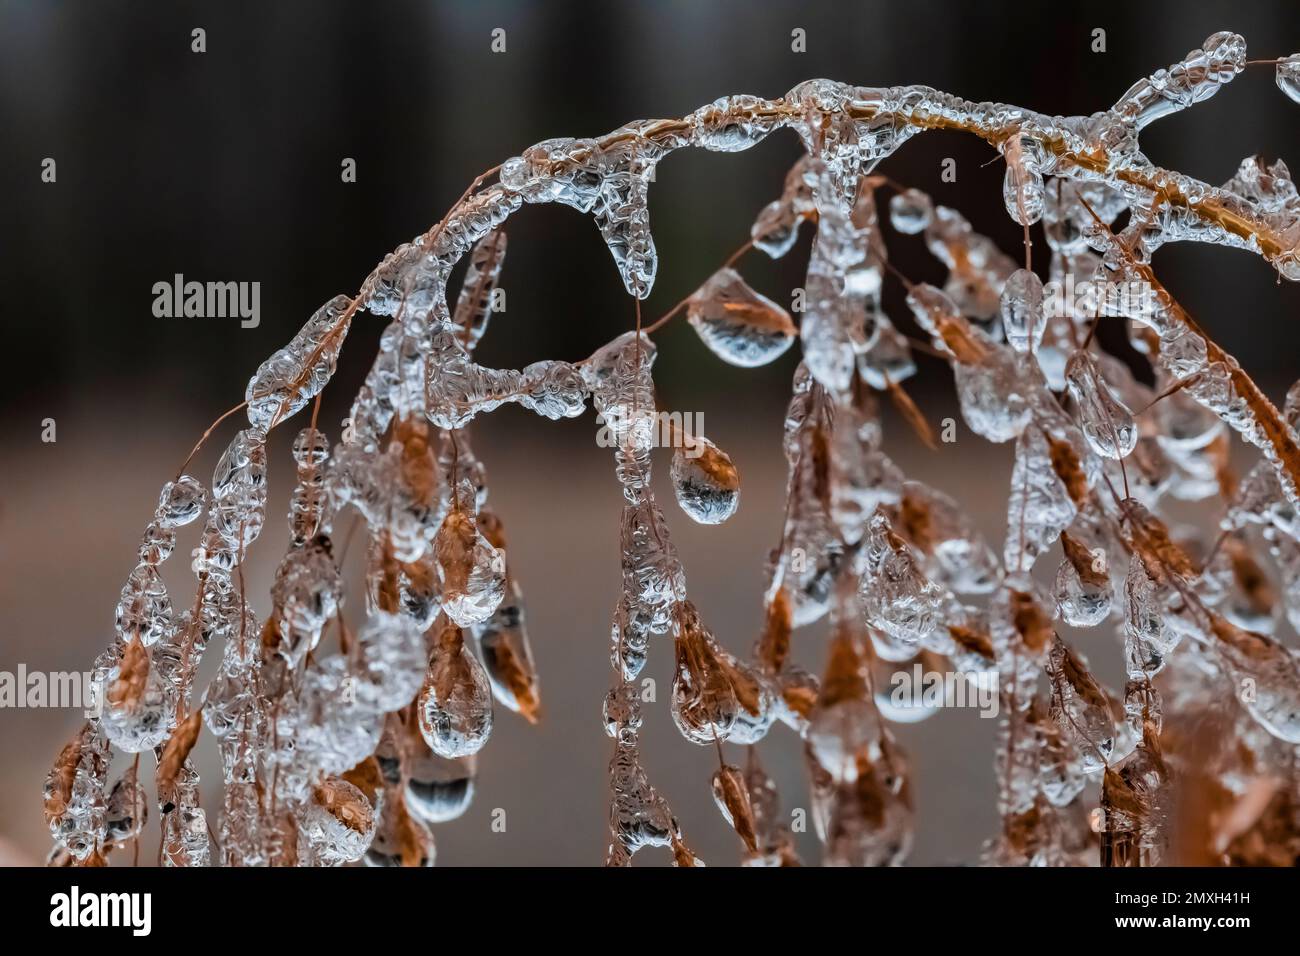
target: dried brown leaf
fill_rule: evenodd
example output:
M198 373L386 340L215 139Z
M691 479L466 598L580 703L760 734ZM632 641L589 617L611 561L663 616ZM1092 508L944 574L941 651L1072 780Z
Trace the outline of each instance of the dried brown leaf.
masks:
M902 386L891 379L887 379L889 394L896 408L921 441L932 450L938 450L938 445L934 433L925 417Z
M148 652L137 635L125 647L119 666L119 675L110 686L105 696L107 703L116 710L133 711L143 696L149 675L150 661Z
M183 765L197 741L202 724L202 708L199 707L174 729L164 746L158 765L155 778L157 789L160 795L171 792Z

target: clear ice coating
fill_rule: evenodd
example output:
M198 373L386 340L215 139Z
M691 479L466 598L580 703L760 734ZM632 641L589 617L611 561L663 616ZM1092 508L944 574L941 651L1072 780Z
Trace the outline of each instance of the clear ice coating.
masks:
M679 505L696 522L707 525L718 524L732 516L739 506L740 488L738 472L728 456L707 439L700 437L687 437L674 451L671 468L674 491Z
M746 866L798 865L793 836L754 746L781 724L799 737L807 760L809 813L827 865L895 865L907 859L914 825L910 766L889 725L930 717L939 706L899 706L888 680L909 667L995 675L999 721L995 761L1000 822L982 860L1013 865L1290 864L1300 851L1292 809L1300 728L1300 664L1282 629L1300 627L1300 384L1280 411L1154 278L1152 254L1169 241L1200 241L1258 253L1287 281L1300 281L1300 197L1285 163L1248 156L1219 187L1152 164L1138 144L1145 126L1215 95L1246 67L1245 40L1223 31L1092 116L1049 116L1003 104L970 102L924 86L870 88L810 79L779 99L729 95L678 119L633 122L603 137L544 140L478 181L442 221L385 257L353 298L334 297L252 375L245 394L248 423L220 454L208 489L182 467L163 487L126 572L109 645L93 663L102 705L58 756L42 794L58 863L96 866L139 839L149 804L134 763L110 776L115 756L154 750L163 864L430 866L436 856L432 829L466 813L497 705L536 723L542 682L525 623L524 599L469 431L475 418L511 402L550 420L582 415L591 396L623 500L603 725L611 738L608 864L625 865L644 847L663 847L677 866L701 865L643 760L639 739L647 657L674 647L670 716L687 741L719 750L719 768L706 784ZM774 259L791 253L806 222L814 235L805 280L789 311L755 291L738 270L744 248L683 303L687 320L716 357L745 369L775 362L801 341L781 442L788 469L786 504L765 573L763 630L746 659L703 625L651 480L660 419L652 371L658 352L648 333L622 333L585 361L541 360L516 371L481 365L474 352L504 304L505 221L526 203L557 202L592 216L630 296L648 297L659 265L647 209L657 164L679 147L734 153L789 127L806 150L750 227L751 245ZM878 393L885 393L924 439L932 407L901 390L925 356L951 365L963 420L978 439L1013 444L1002 555L985 543L972 504L908 476L889 455ZM1041 221L1048 260L1032 240L1005 253L958 211L875 171L907 138L933 128L974 132L1004 163L1002 201L1016 234ZM267 519L270 429L322 395L357 309L389 320L334 447L313 420L292 442L287 551L275 566L266 618L253 612L250 553ZM736 513L741 485L733 461L703 436L673 434L668 480L690 519L714 525ZM890 235L915 236L946 274L932 286L902 279L921 338L884 307ZM1056 628L1110 628L1122 639L1125 684L1107 689ZM218 741L220 797L205 811L191 751L203 727ZM794 661L798 629L830 616L829 658L819 678ZM349 505L365 570L361 600L344 600ZM169 593L161 566L175 553L191 555L195 594ZM1170 811L1211 794L1232 812L1185 827ZM1140 300L1048 295L1070 284L1145 288ZM1106 355L1092 325L1120 320L1135 362ZM1277 86L1300 103L1300 54L1275 61ZM1169 521L1181 501L1222 519L1210 532ZM968 452L966 439L937 444L941 467L960 477ZM1231 434L1260 449L1263 459L1237 476ZM222 645L210 683L193 687L207 644ZM460 259L468 259L459 289L448 289Z
M336 296L319 309L290 342L264 362L250 380L245 393L248 419L254 428L263 433L300 410L323 389L333 373L350 320L351 301L346 296Z
M1036 352L1042 342L1047 322L1047 316L1044 310L1044 294L1043 283L1036 274L1026 269L1020 269L1008 277L1000 297L999 307L1002 327L1009 344L1019 352Z
M1300 54L1293 54L1284 58L1279 59L1276 65L1275 74L1277 86L1294 102L1300 103Z
M786 352L799 333L787 311L753 290L735 270L728 267L718 271L689 299L687 309L688 320L706 345L722 360L739 367L756 367L770 363Z
M1078 407L1080 426L1095 454L1111 459L1122 459L1134 451L1138 438L1138 431L1131 412L1110 390L1096 364L1087 352L1079 350L1067 362L1065 376L1070 393Z
M484 746L491 732L493 723L492 694L488 677L483 668L466 644L460 627L449 620L437 627L424 684L418 699L419 727L433 754L449 759L472 756Z
M505 558L502 552L491 544L478 528L473 503L473 490L462 485L457 490L452 503L435 538L433 548L442 608L458 626L465 627L483 623L494 613L504 598L506 589Z

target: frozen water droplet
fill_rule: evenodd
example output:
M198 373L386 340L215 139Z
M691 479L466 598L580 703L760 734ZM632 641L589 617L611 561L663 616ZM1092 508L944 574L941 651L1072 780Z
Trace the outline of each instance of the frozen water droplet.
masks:
M1222 657L1237 680L1248 679L1253 681L1252 693L1242 695L1243 703L1251 715L1272 735L1291 744L1300 744L1300 659L1295 652L1267 636L1250 632L1233 624L1215 612L1208 612L1211 623L1211 632Z
M1000 301L1000 313L1003 329L1009 344L1019 352L1035 352L1041 343L1047 322L1043 299L1044 291L1041 279L1029 269L1019 269L1011 275L1004 286Z
M176 480L166 484L160 494L157 512L157 521L162 527L169 528L184 526L194 521L202 512L206 492L201 482L189 475L184 475Z
M263 433L300 410L323 389L334 371L340 349L350 323L341 320L352 302L345 296L336 296L318 310L288 345L276 352L260 366L249 382L246 393L248 419L256 430Z
M1091 627L1101 623L1110 613L1114 596L1107 567L1105 551L1088 548L1085 543L1068 532L1063 532L1060 538L1065 555L1056 574L1054 592L1062 618L1067 623L1076 627Z
M1102 457L1119 460L1130 454L1137 444L1138 430L1131 413L1113 394L1102 378L1096 364L1089 354L1080 350L1071 357L1066 368L1066 380L1071 394L1078 406L1079 423L1092 449Z
M762 692L756 676L720 647L701 621L693 605L688 600L678 607L678 631L675 639L676 665L672 696L672 714L678 728L687 740L705 746L728 739L744 710L757 719L763 712Z
M878 509L869 522L868 533L865 538L865 563L860 586L860 598L867 623L907 645L916 646L926 641L940 622L943 595L941 589L922 574L908 545L892 530L888 516Z
M490 683L482 666L464 643L461 629L449 621L443 624L436 637L423 690L418 703L420 728L426 742L435 754L449 759L474 755L484 746L492 730L493 718Z
M893 196L889 202L890 224L898 232L909 235L919 234L925 230L932 220L934 211L932 201L927 194L917 189L908 189Z
M739 505L740 487L738 472L728 456L708 440L698 436L685 436L674 450L671 467L671 475L677 500L683 511L698 523L709 525L721 523L733 515Z
M504 553L492 546L478 530L473 513L465 510L465 502L459 502L448 511L434 541L434 552L443 608L451 619L463 627L481 623L489 618L505 596L506 582Z
M115 617L116 630L122 641L127 642L137 636L144 646L152 646L167 636L172 628L173 608L160 572L155 563L141 562L132 572L122 590Z
M357 637L363 677L358 688L358 698L366 705L380 712L390 712L406 707L421 689L426 656L423 634L416 623L404 615L374 609Z
M1059 637L1053 636L1045 667L1052 686L1051 716L1061 731L1075 746L1085 773L1095 772L1107 764L1114 749L1116 730L1110 700L1080 658L1059 638Z
M105 794L111 754L107 740L96 725L88 722L60 753L46 780L44 791L44 809L46 822L57 845L64 847L75 860L83 860L96 850L108 825L105 801Z
M109 795L105 815L105 828L104 843L109 844L121 844L137 836L142 832L147 816L147 801L144 787L139 784L133 764L114 785Z
M733 268L722 268L688 299L688 320L707 346L724 361L740 367L756 367L770 363L788 350L798 333L787 311L753 290Z

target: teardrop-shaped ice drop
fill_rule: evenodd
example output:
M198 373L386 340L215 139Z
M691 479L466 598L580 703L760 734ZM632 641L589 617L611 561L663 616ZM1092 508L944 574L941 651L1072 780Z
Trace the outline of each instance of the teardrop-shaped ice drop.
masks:
M1073 627L1091 627L1101 623L1110 613L1114 596L1108 573L1093 570L1099 566L1092 553L1070 536L1063 533L1061 538L1066 554L1057 570L1054 586L1054 593L1062 619ZM1082 549L1082 554L1073 556L1071 548Z
M1137 443L1138 430L1131 413L1113 394L1102 378L1091 355L1079 349L1070 359L1066 368L1066 382L1071 394L1078 406L1079 423L1092 449L1101 456L1117 460L1125 457L1132 452Z
M206 492L201 482L189 475L183 476L166 484L160 494L157 512L157 521L163 528L173 528L189 524L197 518L202 510Z
M724 361L740 367L757 367L771 362L788 350L798 333L787 311L751 288L735 270L728 267L719 270L690 297L687 308L688 320L707 346Z
M671 475L676 498L683 511L698 523L709 525L718 524L732 516L738 507L740 492L738 472L728 456L707 439L696 436L685 436L675 449L671 465Z
M1166 623L1164 606L1160 587L1147 570L1140 557L1135 554L1131 558L1125 582L1125 653L1128 676L1135 680L1148 680L1164 668L1168 655L1178 643L1180 634Z
M1300 52L1278 60L1276 67L1276 84L1293 101L1300 103Z
M1013 220L1022 225L1032 225L1042 217L1044 205L1044 183L1037 159L1037 143L1017 133L1008 138L1002 147L1007 165L1003 189L1004 205Z
M1020 353L1036 351L1041 343L1048 318L1044 310L1044 290L1042 280L1029 269L1019 269L1006 280L1000 299L1000 312L1002 324L1008 343Z
M452 505L435 537L434 548L438 580L441 588L441 605L450 618L463 628L488 620L504 598L506 580L504 554L492 546L478 530L474 515L458 505Z
M1291 744L1300 744L1300 656L1296 652L1267 636L1248 631L1235 625L1217 613L1207 612L1218 651L1238 684L1251 692L1241 692L1241 699L1250 715L1272 735Z
M116 610L116 630L125 643L138 636L143 646L151 646L165 637L171 629L173 609L159 570L155 564L141 562L132 572L122 590L119 603Z
M749 710L753 716L761 712L760 690L752 674L742 672L730 654L721 648L701 621L692 603L687 601L679 605L676 641L676 671L673 684L671 709L674 720L683 736L693 743L706 746L727 739L735 726L742 710Z
M890 224L898 232L909 235L921 233L933 220L933 203L927 194L917 189L908 189L895 195L890 199L889 208Z
M444 621L435 639L425 683L418 700L419 725L424 739L435 754L449 759L468 756L478 752L488 740L493 724L492 695L488 678L481 665L465 644L461 629L450 621Z
M714 774L711 782L714 801L723 817L741 839L750 855L758 853L758 842L753 811L748 790L743 772L739 768L724 764Z

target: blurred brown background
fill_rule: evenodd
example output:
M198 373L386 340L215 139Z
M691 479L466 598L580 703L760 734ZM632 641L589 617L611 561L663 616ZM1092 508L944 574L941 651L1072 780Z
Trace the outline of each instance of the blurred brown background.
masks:
M1138 78L1175 60L1220 28L1242 32L1257 59L1300 50L1300 22L1291 3L1002 4L998 3L367 3L107 3L0 3L0 204L6 225L0 277L7 294L0 427L0 669L83 670L111 637L113 608L158 491L214 416L240 399L250 372L332 294L351 291L386 251L434 222L475 174L547 136L599 134L635 117L680 115L725 93L776 95L814 75L865 85L922 84L1065 115L1105 109ZM552 425L509 407L474 428L526 596L546 715L536 729L501 711L469 813L436 832L442 864L594 864L603 856L609 749L598 714L608 679L607 628L617 591L617 491L606 450L594 447L591 418ZM663 333L657 377L664 407L703 414L707 433L734 457L745 482L740 513L724 527L705 530L668 511L696 602L722 642L745 652L759 629L762 561L780 531L784 475L779 426L795 357L751 373L718 364L682 324ZM485 362L517 367L543 357L579 359L632 323L632 309L593 224L570 209L529 207L512 219L505 277L509 300L481 349ZM662 267L646 316L658 315L699 284L746 235L755 212L777 193L798 145L786 135L737 156L683 151L661 165L651 207ZM1169 287L1277 398L1296 375L1298 290L1248 254L1188 244L1160 251L1156 264ZM956 710L898 731L916 764L917 863L969 861L994 825L990 721ZM1212 100L1149 128L1142 140L1152 161L1221 183L1247 154L1300 158L1300 108L1281 95L1268 68L1251 70ZM646 671L661 691L646 715L646 766L706 862L734 862L738 848L707 793L716 755L681 741L667 712L671 650L656 646ZM40 860L49 844L39 809L44 772L79 718L69 711L0 711L0 835L13 859ZM1001 208L1001 165L973 139L933 132L908 143L882 170L960 209L982 230L1014 249L1019 233ZM930 454L887 412L888 447L908 473L961 499L1000 547L1009 451L969 436ZM154 319L151 286L178 272L193 280L261 281L261 326L242 330L237 319ZM284 428L272 467L272 519L249 560L257 610L286 540L282 516L292 475L286 446L297 423ZM320 419L332 437L371 358L381 322L363 316L355 326ZM798 741L779 726L760 749L788 808L808 805ZM756 287L780 301L801 279L802 253L777 264L750 256L741 269ZM954 413L949 373L927 362L913 392L931 421ZM942 277L917 240L894 236L893 261L916 280ZM1103 678L1119 676L1119 649L1107 634L1082 642ZM167 570L174 598L188 594L189 528ZM815 671L823 663L820 628L798 638L796 657ZM195 465L204 482L234 426L227 422ZM957 158L958 182L938 182L942 158ZM190 53L190 29L207 30L207 53ZM58 183L40 182L42 158L57 159ZM340 183L342 158L357 159L358 182ZM200 747L208 782L217 774L210 739ZM807 30L808 53L790 52L792 28ZM507 53L489 51L494 27L507 30ZM1107 53L1088 50L1095 27L1107 30ZM495 807L507 809L506 833L489 829ZM56 419L57 443L40 441L44 418ZM904 316L894 288L889 312Z

